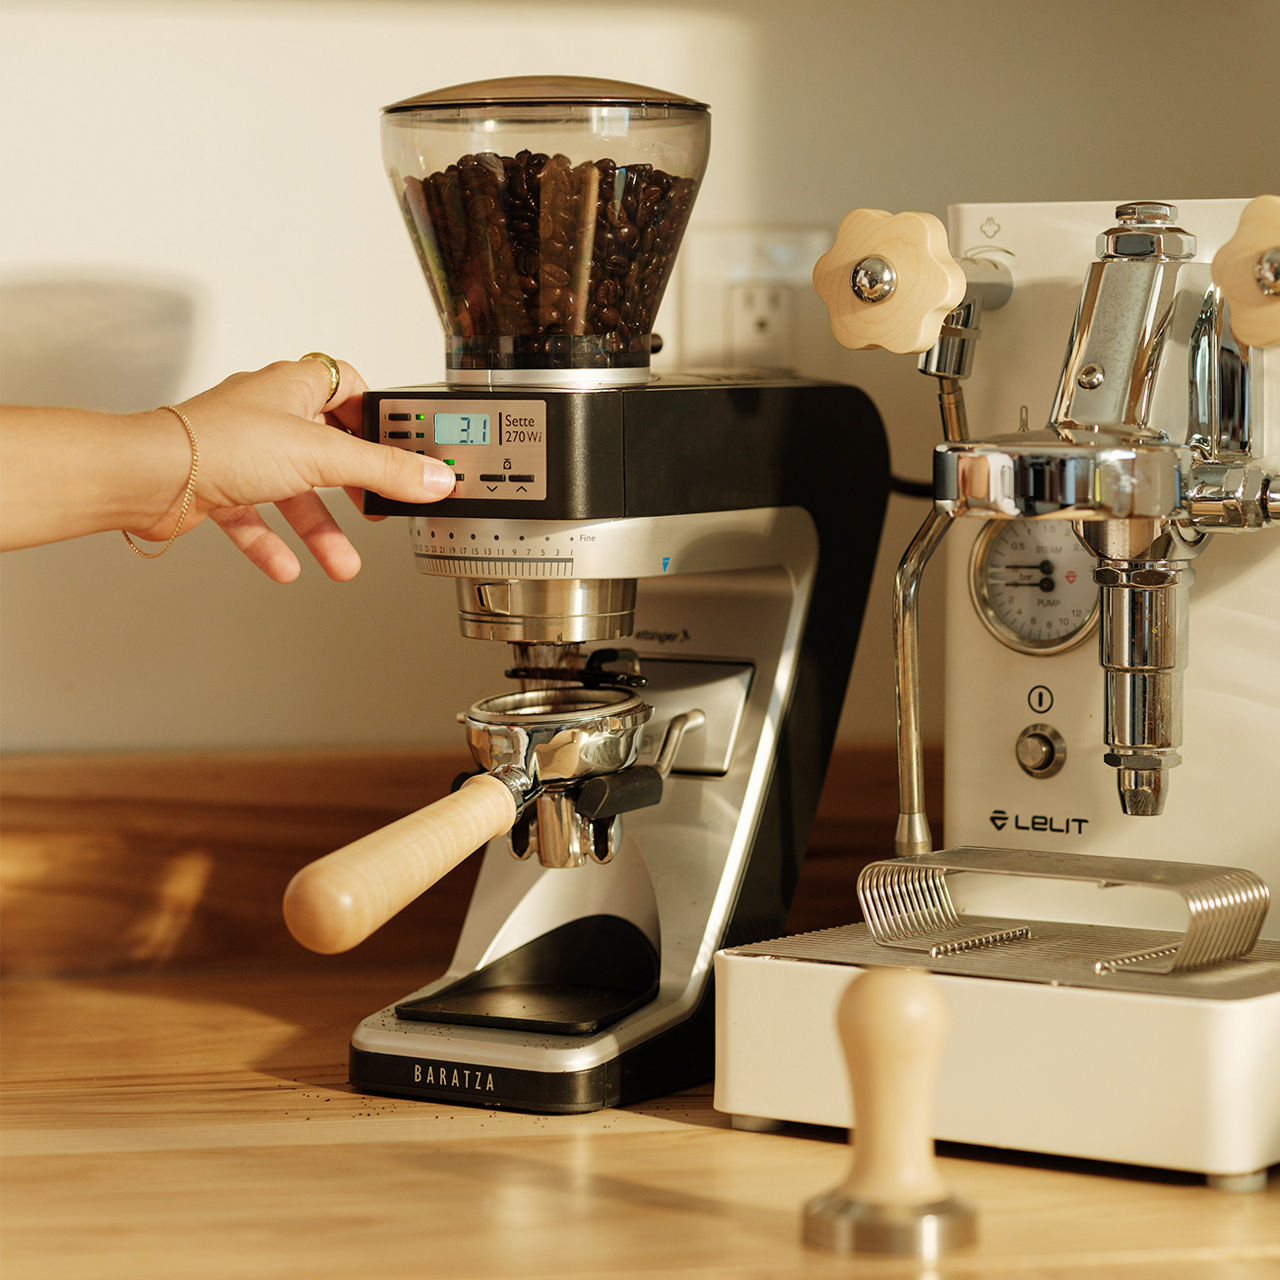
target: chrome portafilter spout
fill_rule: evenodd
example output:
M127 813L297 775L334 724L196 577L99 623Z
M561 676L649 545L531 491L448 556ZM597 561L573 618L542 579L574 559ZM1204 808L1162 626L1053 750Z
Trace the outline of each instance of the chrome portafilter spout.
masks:
M523 858L535 853L544 867L581 867L591 858L604 863L612 858L615 813L583 812L577 797L584 780L623 774L635 765L643 727L653 712L643 700L626 690L567 686L497 695L474 704L462 717L469 749L477 765L488 773L517 780L520 814L512 833L514 854ZM648 795L635 794L629 800L650 802Z
M637 765L641 734L654 712L642 697L646 682L635 651L598 647L583 662L577 645L515 644L516 665L505 673L520 682L522 690L481 700L460 717L475 764L514 787L519 812L511 833L511 853L520 860L536 854L543 867L564 868L611 860L618 841L619 815L657 804L685 732L702 727L704 714L694 708L671 717L652 765Z

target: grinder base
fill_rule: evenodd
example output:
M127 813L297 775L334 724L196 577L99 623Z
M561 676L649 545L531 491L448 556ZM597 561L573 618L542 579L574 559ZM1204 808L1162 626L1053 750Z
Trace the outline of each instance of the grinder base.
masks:
M710 1078L713 1068L711 1052L711 1003L708 998L694 1016L658 1038L610 1060L579 1070L549 1071L490 1064L482 1060L433 1055L434 1041L415 1044L413 1030L406 1031L406 1053L371 1052L352 1044L349 1057L349 1079L355 1089L367 1093L427 1099L446 1103L547 1114L579 1114L630 1103L692 1086ZM511 1048L536 1050L533 1040L517 1041L511 1033L498 1032ZM457 1043L444 1046L443 1053L457 1053Z

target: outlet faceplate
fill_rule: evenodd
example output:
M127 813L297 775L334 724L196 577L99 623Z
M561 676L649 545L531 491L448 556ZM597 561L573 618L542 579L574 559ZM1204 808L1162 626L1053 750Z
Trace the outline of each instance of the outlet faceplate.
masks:
M828 228L704 226L690 229L683 244L679 265L680 361L687 367L785 368L805 373L805 354L812 351L811 333L814 322L825 325L825 313L811 286L813 263L830 247L831 233Z
M784 283L754 283L728 284L725 296L727 315L727 362L734 367L768 367L784 361L792 349L793 287Z

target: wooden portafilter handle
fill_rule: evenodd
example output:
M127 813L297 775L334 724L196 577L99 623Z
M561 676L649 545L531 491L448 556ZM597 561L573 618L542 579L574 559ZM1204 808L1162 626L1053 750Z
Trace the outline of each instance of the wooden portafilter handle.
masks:
M487 841L509 830L517 818L515 794L498 778L485 773L468 779L456 792L328 854L298 871L287 886L283 901L284 920L293 937L306 948L325 954L343 952L357 945Z
M838 1031L848 1063L854 1103L853 1158L846 1180L804 1206L804 1242L839 1251L895 1254L928 1260L977 1238L974 1210L950 1196L937 1171L932 1135L933 1095L945 1032L945 1006L936 981L924 970L886 967L869 969L849 984L837 1012Z

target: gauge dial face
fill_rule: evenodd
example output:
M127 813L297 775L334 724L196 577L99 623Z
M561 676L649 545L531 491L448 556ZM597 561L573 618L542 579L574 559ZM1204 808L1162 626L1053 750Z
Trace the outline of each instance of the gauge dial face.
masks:
M1098 590L1093 579L1093 557L1077 540L1068 521L998 520L989 522L977 539L971 561L970 585L973 601L984 624L1003 643L1021 652L1040 654L1056 653L1084 640L1097 622Z

